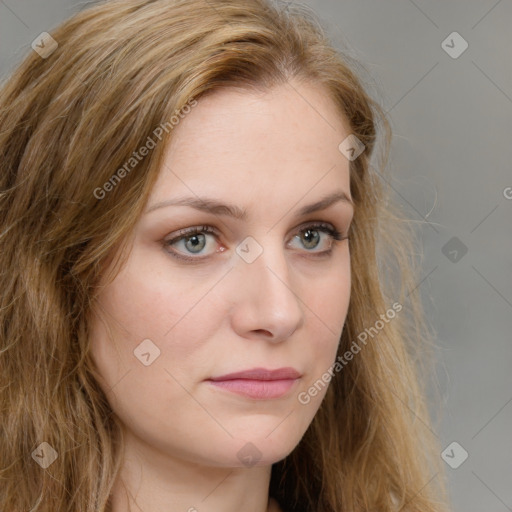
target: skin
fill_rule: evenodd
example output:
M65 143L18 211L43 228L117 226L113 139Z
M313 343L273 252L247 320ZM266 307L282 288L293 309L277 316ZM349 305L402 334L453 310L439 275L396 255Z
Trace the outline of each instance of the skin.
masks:
M317 230L318 240L305 237L304 223L326 222L346 236L354 213L350 201L340 201L323 210L297 217L298 209L338 190L350 197L349 162L337 147L349 133L321 86L292 81L263 93L234 89L224 89L201 99L173 131L174 139L166 150L165 160L147 206L181 196L206 196L247 209L248 220L238 220L225 215L202 212L187 206L167 206L143 214L132 235L129 259L114 281L102 288L92 323L91 352L101 378L100 383L113 409L122 422L126 440L126 457L112 493L113 512L137 511L268 512L282 510L268 495L271 465L284 458L296 447L322 402L327 384L306 405L298 401L298 393L306 391L334 362L350 299L350 255L348 239L334 242L326 232ZM283 397L262 400L244 397L214 386L204 379L254 367L275 368L295 367L302 375ZM165 246L164 242L176 237L180 229L211 224L218 234L202 233L195 241L190 238ZM145 338L159 348L161 354L146 367L133 353ZM252 263L246 262L235 250L250 235L264 250ZM237 454L244 447L255 455L251 463L243 462ZM191 263L171 257L172 251L203 260ZM333 246L331 255L314 257Z

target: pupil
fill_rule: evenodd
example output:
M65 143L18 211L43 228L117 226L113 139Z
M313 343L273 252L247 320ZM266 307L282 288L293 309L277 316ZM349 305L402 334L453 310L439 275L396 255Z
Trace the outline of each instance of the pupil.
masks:
M308 229L304 232L304 236L306 239L306 244L312 240L314 242L318 242L318 240L319 236L317 231L316 230ZM316 235L317 236L312 236L311 233L315 233ZM312 247L316 246L316 243L313 243ZM312 246L307 246L310 247Z
M201 242L198 240L199 236L200 235L194 235L190 237L189 238L187 243L193 240L193 245L196 249L198 245L201 245ZM199 249L200 251L203 247L199 247ZM204 242L203 245L204 246Z

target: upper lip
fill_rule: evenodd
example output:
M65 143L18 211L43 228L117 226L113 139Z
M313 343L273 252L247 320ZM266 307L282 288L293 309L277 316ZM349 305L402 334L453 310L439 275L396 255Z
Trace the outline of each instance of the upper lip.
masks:
M212 377L208 380L217 381L232 380L237 379L260 380L265 381L278 380L295 379L301 377L301 374L295 369L291 367L283 367L275 370L260 368L255 368L232 373L216 377Z

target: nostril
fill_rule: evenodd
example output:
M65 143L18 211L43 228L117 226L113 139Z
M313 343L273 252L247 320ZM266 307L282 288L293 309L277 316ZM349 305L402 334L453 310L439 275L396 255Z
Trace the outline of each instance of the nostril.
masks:
M271 337L272 337L272 333L270 331L263 329L258 329L254 331L258 333L263 333Z

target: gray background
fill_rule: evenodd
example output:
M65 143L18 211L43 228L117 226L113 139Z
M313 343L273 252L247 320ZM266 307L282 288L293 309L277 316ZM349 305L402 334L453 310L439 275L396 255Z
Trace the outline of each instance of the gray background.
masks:
M394 136L391 157L392 189L410 218L418 222L424 248L423 279L419 287L437 336L438 382L442 407L437 434L443 449L456 440L470 455L456 470L446 466L454 512L512 512L512 345L512 187L512 88L512 1L500 0L477 1L363 0L309 0L303 3L314 9L338 46L360 60L368 71L374 93L391 117ZM73 0L0 0L0 75L3 79L21 60L35 38L86 6L86 2ZM445 45L461 48L459 40L442 42L455 30L470 46L455 59L444 50ZM447 451L453 464L461 459L461 448ZM439 406L439 398L431 404Z

